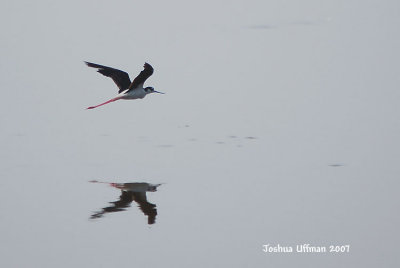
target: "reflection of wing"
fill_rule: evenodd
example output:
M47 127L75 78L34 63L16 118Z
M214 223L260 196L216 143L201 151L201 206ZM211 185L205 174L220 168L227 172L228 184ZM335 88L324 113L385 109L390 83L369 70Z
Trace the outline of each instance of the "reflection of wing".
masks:
M139 207L146 216L148 216L148 224L154 224L155 222L156 217L157 213L156 205L148 202L147 200L146 193L144 192L133 192L133 199L139 206Z
M130 206L131 202L134 200L132 192L122 191L120 192L122 192L120 196L118 201L111 202L109 203L114 205L112 206L106 207L104 208L100 211L94 214L89 218L93 219L100 218L105 214L107 213L123 211Z
M156 219L157 212L156 205L148 202L146 196L146 192L139 192L127 191L121 190L121 194L118 201L110 202L114 206L105 207L100 211L93 214L89 219L95 219L103 217L107 213L123 211L127 209L134 200L137 203L142 212L148 217L148 224L154 224Z

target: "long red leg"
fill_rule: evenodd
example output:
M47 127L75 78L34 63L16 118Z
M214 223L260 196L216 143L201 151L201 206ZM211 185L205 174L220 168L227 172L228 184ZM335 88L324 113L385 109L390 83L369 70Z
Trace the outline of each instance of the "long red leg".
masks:
M109 186L117 188L122 190L123 189L123 185L125 184L117 183L112 183L99 181L95 180L92 180L88 182L95 183L99 183L108 184Z
M111 99L105 102L95 106L88 107L87 109L93 109L100 106L107 104L111 102L113 102L119 99L120 98L114 98L112 99Z

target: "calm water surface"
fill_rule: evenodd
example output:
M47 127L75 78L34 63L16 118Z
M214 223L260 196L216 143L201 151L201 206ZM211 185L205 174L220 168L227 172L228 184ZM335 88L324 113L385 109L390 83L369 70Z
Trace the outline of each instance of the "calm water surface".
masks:
M149 267L392 267L400 261L396 255L399 220L398 212L399 134L398 45L398 4L391 1L328 1L308 1L205 2L186 4L174 0L155 8L153 3L86 3L75 1L48 4L43 1L6 3L0 12L0 23L3 35L1 49L0 152L0 209L0 267L110 267L131 265ZM156 73L145 83L167 94L149 96L139 101L120 101L87 112L84 108L111 98L118 90L111 80L84 66L84 59L128 71L132 79L140 71L145 60L153 65ZM310 245L315 246L350 245L349 253L263 253L263 245L278 246Z

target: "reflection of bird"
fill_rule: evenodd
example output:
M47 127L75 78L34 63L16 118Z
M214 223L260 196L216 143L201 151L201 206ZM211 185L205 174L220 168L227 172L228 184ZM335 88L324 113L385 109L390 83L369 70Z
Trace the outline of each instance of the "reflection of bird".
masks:
M146 63L144 65L144 69L131 83L129 76L126 72L120 70L105 66L88 62L84 62L90 67L97 68L99 73L103 74L105 76L112 78L115 83L118 87L119 91L117 96L101 104L94 106L89 107L86 109L92 109L106 104L120 99L140 99L144 98L147 94L154 93L158 93L165 94L161 92L155 91L153 87L143 87L145 82L153 73L154 69L150 64Z
M93 219L101 218L106 213L123 211L130 206L133 200L138 204L139 207L146 216L148 216L148 224L154 224L156 218L157 212L156 205L151 203L147 201L146 192L155 192L160 184L138 183L109 183L110 186L120 189L121 191L120 200L109 203L114 205L113 206L105 207L100 211L93 214L90 218ZM91 182L97 182L96 180Z

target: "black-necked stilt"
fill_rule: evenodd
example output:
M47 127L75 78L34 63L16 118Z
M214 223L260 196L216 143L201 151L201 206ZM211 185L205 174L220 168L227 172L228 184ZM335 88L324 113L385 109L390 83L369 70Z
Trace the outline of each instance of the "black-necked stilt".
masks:
M120 70L105 66L89 62L85 62L89 67L98 68L98 72L108 77L112 78L115 83L119 89L118 95L112 99L98 105L89 107L86 109L92 109L106 104L120 99L140 99L144 98L147 94L154 93L165 94L161 92L155 91L153 87L143 87L144 83L153 73L154 69L150 64L146 63L144 65L144 69L131 83L128 73Z
M93 214L90 218L93 219L101 218L106 213L123 211L130 206L130 204L134 201L136 202L141 210L148 218L148 224L154 224L156 219L157 214L157 210L156 205L149 202L147 200L146 192L156 192L158 187L162 184L152 184L143 182L127 183L112 183L100 182L95 180L90 182L99 183L105 183L111 186L121 190L121 194L118 201L109 202L114 205L107 207L103 208L102 210Z

